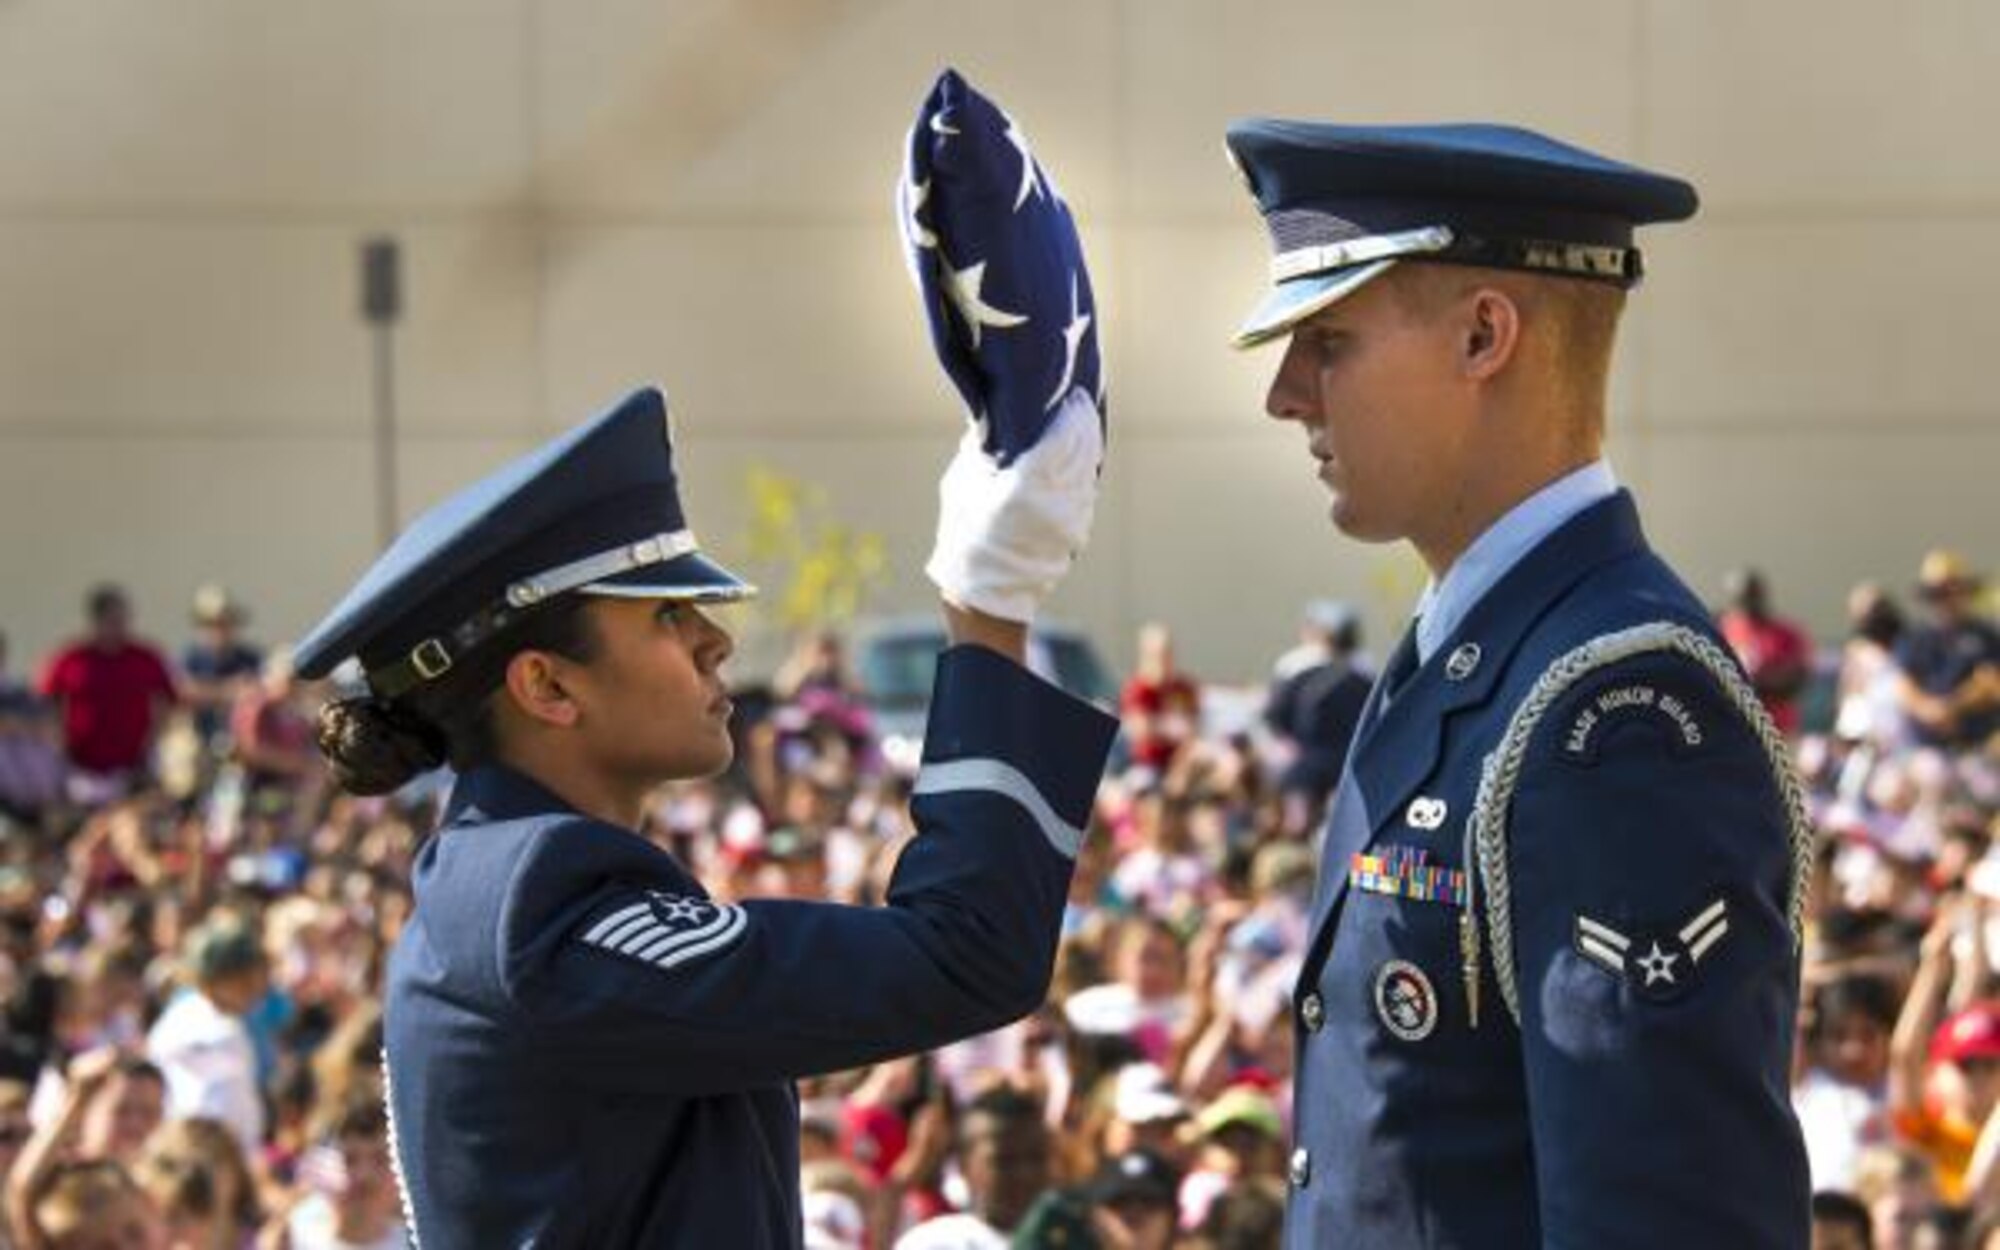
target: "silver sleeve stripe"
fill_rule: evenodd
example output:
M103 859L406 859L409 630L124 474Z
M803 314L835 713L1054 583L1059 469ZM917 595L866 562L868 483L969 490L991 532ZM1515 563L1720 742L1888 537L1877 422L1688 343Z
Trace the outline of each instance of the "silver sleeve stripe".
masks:
M1081 830L1065 821L1054 812L1032 780L1004 761L990 758L972 758L927 765L920 771L913 792L913 798L974 791L990 792L1010 798L1027 812L1052 847L1066 859L1074 859L1084 836Z
M651 918L650 910L643 910L639 914L629 917L605 933L597 943L610 948L622 949L627 941L636 935L655 928L658 923Z
M1679 931L1679 936L1683 943L1692 943L1704 928L1723 916L1726 909L1726 900L1719 900L1702 912Z
M604 917L585 934L585 940L595 943L615 940L610 934L627 922L650 914L650 903L642 901L619 909Z
M676 930L663 926L656 926L650 933L650 941L644 937L627 941L620 949L649 961L678 947L699 942L736 926L741 914L735 907L726 907L712 921L698 928L685 930Z
M1578 946L1583 953L1613 972L1622 974L1624 969L1624 958L1622 954L1590 936L1579 936Z
M1577 923L1580 931L1601 942L1611 948L1621 952L1630 947L1630 939L1602 924L1586 917L1578 916Z
M1718 923L1697 941L1690 945L1689 949L1691 957L1698 962L1710 948L1728 932L1728 924L1725 920Z
M1667 622L1651 622L1591 639L1560 657L1540 676L1510 719L1501 741L1484 759L1473 812L1467 822L1465 841L1477 849L1476 860L1468 860L1468 881L1483 877L1489 949L1504 1003L1518 1028L1521 1020L1520 994L1514 960L1508 856L1508 815L1530 742L1548 710L1578 682L1598 670L1636 656L1663 652L1689 658L1706 671L1761 744L1786 817L1791 864L1787 910L1794 950L1802 948L1806 888L1815 837L1787 745L1733 660L1707 637L1686 626Z

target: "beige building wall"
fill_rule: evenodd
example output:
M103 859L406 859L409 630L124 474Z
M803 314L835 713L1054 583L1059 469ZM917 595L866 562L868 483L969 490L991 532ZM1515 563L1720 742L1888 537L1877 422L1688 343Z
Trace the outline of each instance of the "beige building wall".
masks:
M1259 416L1272 354L1232 355L1224 340L1262 279L1263 236L1219 151L1222 126L1249 112L1357 120L1509 119L1693 178L1706 200L1697 222L1647 239L1653 275L1633 304L1615 384L1615 466L1641 496L1655 540L1705 593L1734 562L1765 565L1783 605L1831 636L1847 585L1869 575L1903 586L1926 545L1954 543L1987 567L2000 560L1993 281L2000 272L2000 7L1989 0L1518 0L1514 3L859 0L17 0L0 8L0 611L19 668L72 628L85 586L112 577L133 588L145 629L177 645L192 587L219 578L249 601L267 640L303 630L372 556L370 339L357 314L357 242L381 231L403 240L408 312L396 338L403 514L645 380L659 379L675 405L699 531L726 559L743 535L742 474L759 464L822 482L835 514L886 535L896 571L878 606L919 609L935 481L960 417L926 346L888 210L904 127L937 68L953 63L1013 110L1078 213L1093 259L1113 391L1113 445L1095 542L1053 610L1094 630L1121 662L1142 619L1172 621L1197 672L1251 680L1289 639L1302 601L1331 593L1364 603L1382 647L1421 580L1410 556L1337 538L1298 438Z

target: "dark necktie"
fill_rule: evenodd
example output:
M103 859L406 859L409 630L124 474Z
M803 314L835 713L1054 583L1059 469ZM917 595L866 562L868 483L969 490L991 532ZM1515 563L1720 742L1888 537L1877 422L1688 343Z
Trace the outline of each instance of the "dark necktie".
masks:
M1384 713L1420 668L1417 641L1419 621L1413 620L1397 649L1392 656L1381 680L1382 690L1380 709Z

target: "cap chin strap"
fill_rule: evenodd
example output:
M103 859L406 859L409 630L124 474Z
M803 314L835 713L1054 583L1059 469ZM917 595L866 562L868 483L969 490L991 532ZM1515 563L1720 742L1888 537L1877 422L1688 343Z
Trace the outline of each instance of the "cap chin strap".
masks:
M686 529L651 536L544 570L509 584L498 602L488 605L445 633L428 637L414 645L404 657L367 673L367 683L378 697L391 700L447 673L458 659L515 622L522 614L545 600L639 568L663 563L700 550L694 535ZM660 591L649 587L647 597L657 597Z
M1378 260L1411 257L1438 262L1527 271L1603 282L1629 289L1637 285L1644 272L1638 248L1513 238L1486 238L1457 232L1441 225L1290 249L1276 255L1269 266L1273 284Z

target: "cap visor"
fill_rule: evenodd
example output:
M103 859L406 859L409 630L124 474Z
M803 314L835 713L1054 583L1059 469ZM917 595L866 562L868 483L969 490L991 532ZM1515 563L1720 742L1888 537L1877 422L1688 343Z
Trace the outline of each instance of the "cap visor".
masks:
M1328 272L1308 275L1276 284L1239 328L1232 340L1232 346L1243 349L1260 345L1287 332L1298 322L1337 302L1396 263L1393 257Z
M722 602L749 599L757 594L757 588L700 552L691 552L668 561L633 569L580 587L578 593L609 597L665 599L698 602Z

